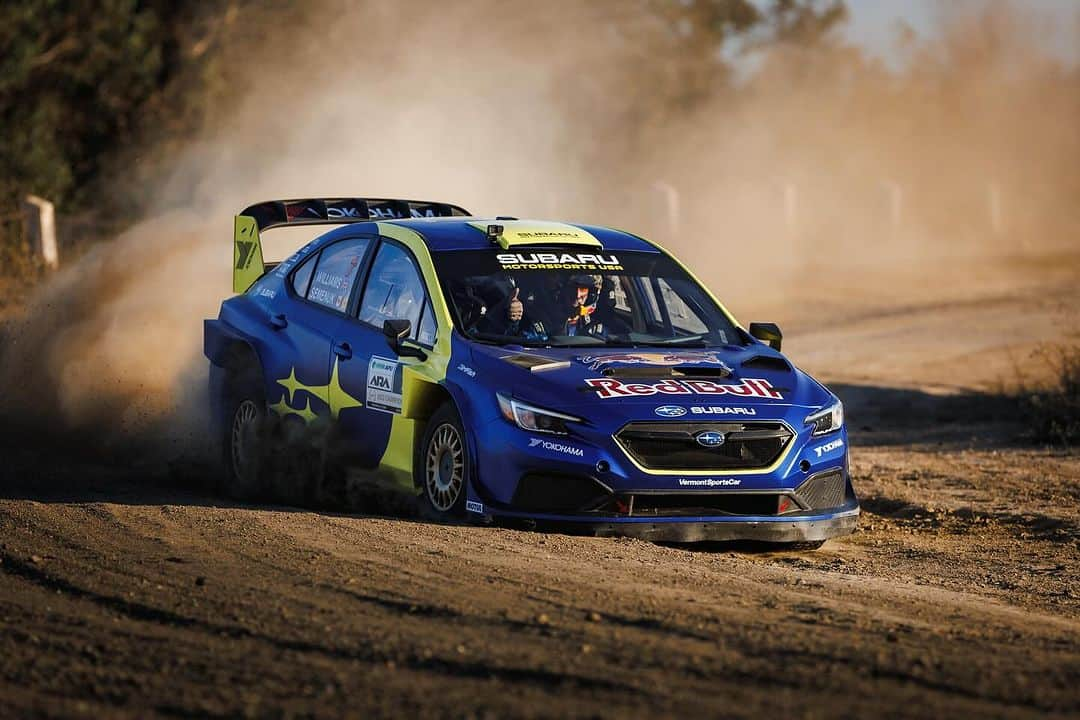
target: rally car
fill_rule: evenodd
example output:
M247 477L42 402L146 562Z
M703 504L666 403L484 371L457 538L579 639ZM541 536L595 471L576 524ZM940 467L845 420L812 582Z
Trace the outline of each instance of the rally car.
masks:
M233 289L237 294L222 303L218 318L205 321L205 353L210 361L211 421L221 445L226 489L238 497L255 497L272 483L301 495L328 482L332 466L383 488L397 488L416 498L426 515L449 520L520 522L603 534L672 541L743 539L812 545L855 530L860 508L849 477L846 432L840 400L780 353L782 335L774 324L752 323L746 329L668 252L638 236L609 228L508 218L478 219L454 204L402 200L341 198L263 202L243 210L234 220ZM264 262L260 234L273 227L339 224L276 265Z

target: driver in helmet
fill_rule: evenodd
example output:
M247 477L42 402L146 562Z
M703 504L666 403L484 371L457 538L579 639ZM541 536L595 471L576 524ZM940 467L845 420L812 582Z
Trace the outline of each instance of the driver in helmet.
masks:
M529 340L545 340L554 335L595 335L603 332L602 325L594 321L592 314L596 310L597 284L595 276L581 274L571 276L565 283L549 282L545 283L552 294L548 302L540 303L533 292L523 297L520 287L513 284L504 302L492 315L491 320L498 318L498 329L491 329L500 334L522 337ZM549 279L557 282L557 276L553 275Z
M571 276L559 291L558 300L559 311L553 327L548 329L552 334L573 336L598 333L603 329L594 325L592 315L596 308L596 281L593 275L578 274Z

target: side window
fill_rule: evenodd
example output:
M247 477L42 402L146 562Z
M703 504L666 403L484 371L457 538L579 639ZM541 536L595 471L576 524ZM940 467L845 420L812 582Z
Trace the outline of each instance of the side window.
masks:
M667 307L673 325L677 330L681 330L691 334L700 334L708 332L707 326L682 299L664 278L659 278L658 282L664 302Z
M437 326L431 304L428 302L424 307L424 309L418 332L416 334L416 340L421 344L426 346L433 347L435 343L437 335Z
M300 297L305 297L307 293L311 278L315 265L317 253L303 262L294 272L292 278L292 290Z
M411 321L413 330L412 337L416 338L426 297L423 283L410 256L403 248L388 242L383 242L372 266L362 300L359 319L380 328L387 319L407 319Z
M306 296L308 300L342 312L347 308L352 287L370 242L367 237L340 241L321 250Z

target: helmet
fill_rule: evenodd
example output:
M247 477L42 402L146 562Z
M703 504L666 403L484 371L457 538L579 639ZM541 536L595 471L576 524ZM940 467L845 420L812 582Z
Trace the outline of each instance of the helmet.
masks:
M569 303L576 299L576 290L582 288L588 288L588 295L583 305L591 305L596 302L597 296L595 277L591 275L583 274L575 274L569 278L562 288L563 298Z
M583 287L594 288L595 286L595 276L584 274L576 274L571 276L566 286L577 288Z

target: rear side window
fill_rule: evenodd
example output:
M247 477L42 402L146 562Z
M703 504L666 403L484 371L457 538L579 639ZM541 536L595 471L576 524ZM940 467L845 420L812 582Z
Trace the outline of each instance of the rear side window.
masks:
M306 296L309 301L343 312L347 309L352 288L370 242L369 238L356 238L339 242L322 249L315 267Z
M399 246L383 241L374 261L364 292L359 319L380 328L387 319L408 319L412 325L411 338L416 339L422 311L426 297L423 282L408 252Z
M309 258L298 268L294 272L292 278L292 287L297 296L302 297L306 296L317 257L316 255Z

